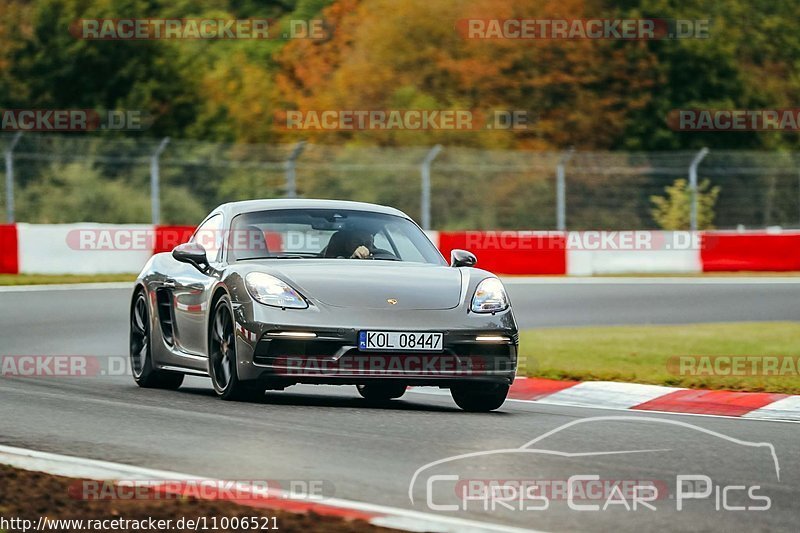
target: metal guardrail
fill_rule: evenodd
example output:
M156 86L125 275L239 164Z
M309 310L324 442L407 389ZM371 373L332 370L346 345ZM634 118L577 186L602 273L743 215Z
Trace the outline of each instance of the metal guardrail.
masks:
M206 211L220 202L253 197L304 196L346 198L395 205L419 219L426 229L536 228L547 229L656 229L650 196L664 194L664 188L678 179L687 179L691 197L689 217L691 230L697 228L697 188L705 179L721 189L715 210L717 227L800 227L800 154L787 152L723 151L600 152L571 150L555 152L505 151L443 146L385 147L298 144L276 145L244 145L172 139L95 137L78 134L1 133L0 145L5 157L5 208L7 221L70 222L93 216L107 222L193 223ZM91 202L92 195L107 203L105 211L80 209L81 202Z

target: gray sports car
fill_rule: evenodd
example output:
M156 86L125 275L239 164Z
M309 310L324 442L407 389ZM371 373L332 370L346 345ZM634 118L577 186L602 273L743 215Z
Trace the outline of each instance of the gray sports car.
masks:
M467 411L489 411L499 408L505 400L517 366L518 330L508 297L500 280L490 273L476 268L476 256L462 250L453 250L450 266L424 232L407 215L393 208L363 203L321 200L283 199L243 201L220 205L199 225L190 241L167 253L154 254L137 279L130 308L130 354L134 380L142 387L177 389L186 374L210 377L216 394L223 399L248 399L298 383L353 384L368 402L385 402L402 396L408 386L435 386L449 389L456 403Z

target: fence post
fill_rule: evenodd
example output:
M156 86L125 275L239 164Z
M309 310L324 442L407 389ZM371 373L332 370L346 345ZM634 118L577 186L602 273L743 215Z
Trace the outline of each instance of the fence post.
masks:
M12 139L4 154L5 158L6 198L6 208L7 214L6 218L8 223L14 223L15 219L14 192L14 176L13 155L13 151L16 145L22 136L22 132L18 132Z
M709 152L708 148L704 147L696 154L691 163L689 169L690 203L690 230L694 232L698 230L698 182L697 169L699 165Z
M776 178L775 174L772 174L769 179L768 187L766 193L764 215L764 222L763 224L765 228L770 226L776 190Z
M565 169L566 165L571 159L575 152L574 148L570 148L566 153L562 155L556 168L556 225L557 231L566 231L566 199L565 176Z
M170 137L164 137L161 142L151 157L150 165L151 185L151 221L154 226L160 224L160 175L159 158L167 146L170 141Z
M295 146L289 156L285 164L285 198L297 198L296 172L296 162L303 151L305 147L306 141L300 141Z
M438 144L429 150L422 162L420 167L421 173L421 221L423 230L430 230L431 220L431 184L430 171L432 162L442 150L442 145Z

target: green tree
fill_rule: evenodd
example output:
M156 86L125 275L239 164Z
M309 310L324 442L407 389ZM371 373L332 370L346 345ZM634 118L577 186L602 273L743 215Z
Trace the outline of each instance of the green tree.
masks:
M110 223L145 223L150 220L150 203L149 190L138 187L124 179L111 179L103 176L98 169L83 163L54 163L41 172L37 181L19 191L18 202L19 220L36 223L101 222ZM162 191L163 218L165 223L198 223L207 211L185 187L170 187Z
M789 0L778 0L767 2L751 2L744 0L696 0L692 2L677 2L673 0L626 0L614 15L629 19L638 18L673 19L709 21L708 36L648 41L648 48L656 57L655 68L640 71L635 75L652 79L651 98L643 108L629 110L624 134L614 148L653 150L709 147L771 149L798 145L797 132L696 132L691 134L673 131L668 127L666 118L671 109L768 109L793 107L800 85L800 79L795 75L800 54L800 34L796 29L796 21L800 15L800 3Z
M691 193L686 179L677 179L672 185L665 187L666 196L650 196L654 207L651 212L656 223L664 230L685 230L690 228ZM711 187L709 180L704 180L698 185L697 196L697 216L698 230L713 229L714 209L720 190L719 186Z

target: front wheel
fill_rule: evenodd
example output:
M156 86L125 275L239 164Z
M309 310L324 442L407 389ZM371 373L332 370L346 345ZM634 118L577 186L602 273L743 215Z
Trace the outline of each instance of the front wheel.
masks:
M152 345L151 328L146 295L144 291L140 290L134 299L131 311L129 345L129 350L132 374L135 381L142 388L155 388L175 390L181 386L184 378L184 374L158 370L154 368L152 357Z
M383 384L379 383L367 384L357 385L357 389L359 393L364 399L374 402L387 402L393 399L400 398L405 392L407 387L404 384L390 383Z
M462 409L469 412L489 412L497 409L502 406L507 397L509 389L509 385L505 384L483 384L479 385L462 385L451 387L451 394L456 404Z
M224 400L253 401L264 395L265 389L258 387L256 383L252 383L240 381L237 374L235 337L233 319L229 296L223 296L217 302L213 311L209 334L209 369L213 387L218 396Z

